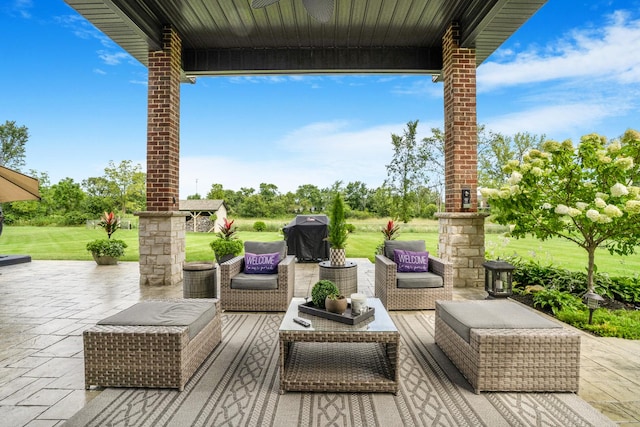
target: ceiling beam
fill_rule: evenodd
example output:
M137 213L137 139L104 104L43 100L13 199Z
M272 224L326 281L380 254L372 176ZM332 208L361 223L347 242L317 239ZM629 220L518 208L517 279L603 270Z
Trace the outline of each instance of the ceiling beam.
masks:
M274 74L281 73L290 74L330 72L335 73L389 73L430 74L439 73L442 68L442 52L439 48L389 47L385 48L303 48L293 49L289 48L203 49L183 50L183 71L189 75L219 75Z

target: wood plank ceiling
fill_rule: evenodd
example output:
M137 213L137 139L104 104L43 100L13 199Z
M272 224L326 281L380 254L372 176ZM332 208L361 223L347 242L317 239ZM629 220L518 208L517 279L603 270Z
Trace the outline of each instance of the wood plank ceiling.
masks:
M442 36L450 23L457 20L462 31L461 46L475 48L478 66L540 8L547 0L337 0L333 16L329 22L323 24L308 16L301 0L283 0L261 9L252 9L250 0L64 0L71 6L140 62L146 66L148 51L160 49L162 25L171 24L182 38L183 71L187 75L293 74L304 73L375 73L440 74L442 67Z

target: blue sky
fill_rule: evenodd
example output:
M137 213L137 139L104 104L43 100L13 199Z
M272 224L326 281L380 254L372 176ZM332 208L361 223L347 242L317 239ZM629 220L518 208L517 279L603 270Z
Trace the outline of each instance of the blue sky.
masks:
M430 76L362 76L199 77L195 85L181 85L181 147L180 198L198 192L204 196L214 182L234 191L246 186L258 189L261 182L276 184L281 192L294 191L301 183L327 187L337 181L361 181L374 189L383 183L392 154L391 133L401 134L408 121L419 120L418 137L429 136L431 127L443 128L443 84L433 84ZM2 42L0 46L0 123L11 120L30 129L24 171L35 170L48 173L53 184L68 176L79 183L90 176L102 176L109 161L131 160L146 168L146 69L60 0L5 0L0 7ZM615 139L629 128L640 129L640 0L602 1L551 0L478 68L478 121L492 131L510 135L523 131L546 135L549 139L578 141L581 135L596 132Z

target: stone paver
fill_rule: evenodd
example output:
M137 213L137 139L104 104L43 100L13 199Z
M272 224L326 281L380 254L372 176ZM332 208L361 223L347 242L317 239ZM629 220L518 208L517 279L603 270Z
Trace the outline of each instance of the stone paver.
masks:
M85 390L82 354L82 332L99 320L130 306L141 300L152 298L182 298L182 286L158 287L140 287L139 263L121 263L115 266L97 266L94 262L74 261L34 261L29 263L0 267L0 420L2 425L19 426L52 426L59 425L99 394L100 390ZM640 341L600 338L582 333L582 343L580 396L621 426L640 426ZM295 296L310 296L311 287L318 279L318 268L316 263L298 263L296 267ZM358 292L374 296L374 266L368 259L357 259L358 265ZM479 288L454 288L454 299L483 299L486 294Z

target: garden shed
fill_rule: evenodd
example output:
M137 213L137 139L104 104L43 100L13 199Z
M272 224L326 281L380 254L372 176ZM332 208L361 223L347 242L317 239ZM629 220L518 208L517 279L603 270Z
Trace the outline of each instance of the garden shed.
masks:
M329 259L329 244L327 240L329 220L326 215L299 215L283 228L284 237L287 243L289 255L295 255L299 262L306 261L316 262Z
M227 214L227 206L223 200L205 199L200 200L179 200L179 211L186 211L190 213L186 218L186 230L196 232L218 232L222 223Z

